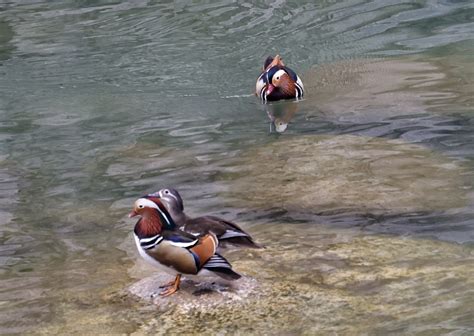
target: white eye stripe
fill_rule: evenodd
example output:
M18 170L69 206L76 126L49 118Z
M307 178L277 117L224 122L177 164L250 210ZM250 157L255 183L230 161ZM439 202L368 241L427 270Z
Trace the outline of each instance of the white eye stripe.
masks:
M136 201L136 205L139 207L147 207L154 208L159 210L159 208L157 204L150 200L143 198L141 198Z
M160 208L156 203L145 198L138 198L136 204L139 208L142 207L147 207L155 209L159 211L168 224L168 225L172 226L168 217Z
M167 194L172 197L178 202L179 202L178 198L173 194L171 193Z
M139 207L143 205L144 206L156 209L158 210L164 219L165 219L169 226L171 226L171 223L168 216L161 210L157 204L152 201L148 199L142 198L141 198L136 201L136 205Z
M281 69L277 71L273 76L272 81L273 79L277 79L277 80L281 78L281 76L282 76L287 73L283 70Z
M159 194L160 198L166 199L170 199L168 198L170 197L174 198L179 204L179 200L178 197L173 194L172 192L167 189L163 189L165 190L160 190L158 194ZM168 191L168 193L165 193L165 191Z

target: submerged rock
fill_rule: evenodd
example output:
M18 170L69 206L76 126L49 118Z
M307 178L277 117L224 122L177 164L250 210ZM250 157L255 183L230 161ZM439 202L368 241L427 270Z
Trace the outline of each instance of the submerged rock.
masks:
M306 211L318 213L347 211L361 213L397 213L439 210L461 207L466 204L467 194L463 177L465 170L461 164L423 147L398 140L347 135L338 136L305 136L280 138L268 144L243 151L239 157L231 163L232 171L220 176L222 181L230 181L228 188L228 196L232 198L234 204L257 208L283 208L289 211Z
M304 75L304 81L307 94L306 100L301 103L306 113L316 115L324 115L326 118L349 122L370 122L386 120L390 118L423 113L457 95L452 91L447 91L445 83L447 75L446 69L433 62L421 61L413 57L403 57L405 58L355 60L326 64L313 68Z

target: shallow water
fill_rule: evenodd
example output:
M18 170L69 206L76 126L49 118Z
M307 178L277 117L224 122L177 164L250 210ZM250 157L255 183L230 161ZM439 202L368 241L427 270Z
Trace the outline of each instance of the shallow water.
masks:
M340 1L252 3L224 1L193 4L183 1L165 2L67 1L10 1L0 4L0 333L5 334L152 334L168 332L291 334L382 334L469 335L474 333L474 288L473 139L474 4L470 1L353 1ZM237 270L257 280L261 287L254 299L227 307L178 315L180 307L158 313L151 303L123 296L124 289L153 272L140 264L131 236L133 223L125 216L136 197L170 184L181 190L189 214L213 213L239 222L269 248L263 251L232 251L227 254ZM308 93L303 101L263 107L251 93L264 57L278 52L302 76Z

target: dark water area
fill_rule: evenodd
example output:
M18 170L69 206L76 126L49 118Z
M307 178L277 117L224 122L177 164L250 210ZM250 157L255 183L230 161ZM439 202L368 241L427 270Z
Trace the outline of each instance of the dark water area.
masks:
M242 1L164 2L142 1L4 1L0 8L0 334L147 334L166 333L355 334L472 335L474 331L474 194L472 189L474 172L474 3L470 1ZM157 314L153 306L139 301L131 303L114 294L154 271L140 263L131 234L134 222L125 217L137 196L169 185L181 190L189 214L213 214L237 221L269 248L257 254L235 251L228 254L235 268L262 284L260 303L250 302L230 320L216 319L214 315L186 314L177 330L171 313ZM307 93L302 101L262 105L252 93L265 56L278 53L302 77ZM282 294L284 288L293 288L293 299ZM204 318L201 329L188 328ZM256 310L266 316L258 321Z

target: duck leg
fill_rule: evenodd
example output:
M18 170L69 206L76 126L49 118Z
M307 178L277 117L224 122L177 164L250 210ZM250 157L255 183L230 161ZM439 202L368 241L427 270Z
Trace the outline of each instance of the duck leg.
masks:
M178 291L180 284L181 274L177 274L175 280L164 286L160 286L163 287L168 287L160 293L160 297L161 296L165 297L171 295L177 291Z
M173 280L169 282L159 286L159 288L167 288L173 286L175 284L176 278L174 279Z

